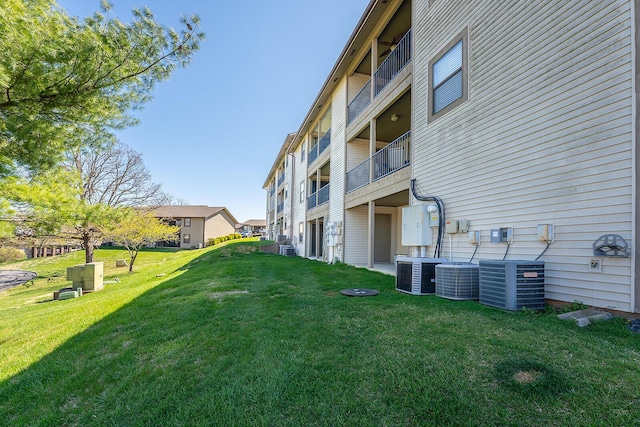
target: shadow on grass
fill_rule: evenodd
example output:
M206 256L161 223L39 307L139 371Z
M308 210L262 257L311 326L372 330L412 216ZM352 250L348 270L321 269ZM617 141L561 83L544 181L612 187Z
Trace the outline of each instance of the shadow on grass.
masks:
M230 243L205 253L167 275L178 275L151 289L74 337L23 371L0 384L0 412L8 425L88 425L92 424L233 425L246 425L255 421L255 414L241 412L255 404L256 393L263 394L247 378L243 385L225 373L244 365L259 355L253 354L252 343L258 334L263 342L269 339L268 329L280 327L276 323L265 326L303 285L290 274L296 270L302 274L327 268L325 264L299 259L287 258L256 252L258 245ZM111 290L127 284L109 284ZM250 394L233 396L242 389ZM92 303L100 304L99 292ZM259 375L260 369L249 375Z

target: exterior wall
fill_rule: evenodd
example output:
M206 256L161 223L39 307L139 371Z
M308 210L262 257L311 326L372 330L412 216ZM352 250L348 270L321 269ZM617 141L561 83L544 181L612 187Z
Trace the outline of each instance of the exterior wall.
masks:
M344 262L353 265L366 266L368 261L368 205L361 205L350 209L345 210L344 235Z
M227 235L231 234L235 232L235 225L233 220L223 211L222 211L206 221L206 229L205 238L204 242L206 243L208 239ZM192 222L193 225L193 219ZM193 236L192 239L193 242Z
M297 255L302 256L306 256L306 241L307 237L306 228L306 207L307 187L306 170L307 162L306 149L304 159L301 158L301 149L303 144L301 143L295 148L293 161L294 167L292 182L293 180L293 189L291 198L292 210L292 214L291 225L293 238L292 243L296 250ZM303 223L303 230L302 241L299 237L299 222ZM304 182L304 187L302 193L302 202L301 199L301 191L300 184Z
M347 88L346 79L343 79L342 84L338 85L333 94L332 101L332 123L331 144L329 148L331 149L330 194L329 202L330 208L329 221L335 223L341 222L344 227L344 204L346 164L346 144L345 135L347 108ZM343 245L338 238L334 250L333 256L341 261L344 261L343 249Z
M207 239L203 240L204 230L204 218L191 218L191 224L188 228L184 226L184 218L182 218L182 225L180 231L180 248L191 248L195 246L199 243L204 247ZM184 235L189 233L190 237L190 243L184 243Z
M349 76L348 83L348 97L347 102L349 103L356 97L363 87L372 76L365 74L354 73L353 75Z
M536 224L550 223L555 226L555 240L541 259L545 261L546 297L567 302L579 301L589 305L625 311L632 311L631 258L603 258L601 273L589 272L589 261L593 258L592 243L603 234L616 233L628 240L632 239L632 175L633 144L631 3L626 1L588 2L466 2L439 0L429 8L427 0L415 0L414 5L414 86L413 173L420 189L444 199L448 219L468 219L472 229L482 230L482 242L474 259L502 259L507 249L505 244L489 243L489 229L514 226L514 242L508 249L507 259L535 259L546 246L537 241ZM468 101L431 123L427 123L429 61L464 28L468 28L469 52ZM446 237L444 253L456 260L469 260L474 249L465 235L452 235L453 248Z
M397 220L395 224L396 232L396 252L395 250L396 255L409 255L410 250L408 246L402 246L402 207L398 207L396 210L396 216Z
M290 240L293 236L292 219L292 200L293 192L292 186L295 179L294 174L294 164L295 160L290 154L285 154L285 193L283 217L284 225L284 233Z
M351 170L370 157L370 144L369 140L361 139L354 139L348 143L347 165L346 170L347 172Z

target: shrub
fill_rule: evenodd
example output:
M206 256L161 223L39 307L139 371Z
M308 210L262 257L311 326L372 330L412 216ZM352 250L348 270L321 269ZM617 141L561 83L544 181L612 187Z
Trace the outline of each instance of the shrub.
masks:
M240 239L242 238L242 234L240 233L234 233L234 238L236 239Z
M0 248L0 263L15 261L27 258L26 257L26 253L22 250L17 248L8 247Z
M212 240L214 240L214 245L220 244L221 243L221 239L219 237Z
M211 246L216 244L220 242L215 242L215 238L209 238L207 244L207 246Z

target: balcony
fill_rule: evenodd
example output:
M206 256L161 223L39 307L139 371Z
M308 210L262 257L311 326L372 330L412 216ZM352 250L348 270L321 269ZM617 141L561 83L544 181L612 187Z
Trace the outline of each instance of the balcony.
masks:
M308 157L308 165L311 165L326 148L329 147L331 140L331 129L329 129L317 143L309 150Z
M370 158L365 160L357 166L347 173L347 185L346 192L348 193L366 185L369 184L370 165L373 165L373 181L382 178L395 172L410 164L410 131L409 131L387 145L376 153Z
M284 183L285 177L285 173L283 172L278 178L277 182L277 186L279 187Z
M375 82L374 97L378 95L411 60L411 31L409 29L393 50L374 73L373 80ZM371 78L351 102L348 106L348 111L347 124L350 124L358 115L362 113L371 102Z
M276 210L277 214L278 214L282 212L284 207L284 202L280 202L279 204L278 202L277 208L277 212Z
M387 57L376 71L374 74L375 88L374 96L377 96L411 60L411 30L409 30L403 37L392 52Z
M367 82L348 106L347 112L348 116L347 124L351 123L371 102L371 78Z
M309 210L328 202L329 200L329 192L330 184L327 184L319 190L309 196L307 200L307 209Z
M346 191L347 193L368 184L370 176L370 159L368 158L364 160L364 161L347 173L347 185Z

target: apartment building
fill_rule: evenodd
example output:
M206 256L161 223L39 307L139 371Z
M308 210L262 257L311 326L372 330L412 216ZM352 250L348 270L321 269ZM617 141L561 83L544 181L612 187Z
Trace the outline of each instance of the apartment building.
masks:
M266 182L268 223L273 225L273 236L284 235L296 242L298 255L368 267L392 266L397 255L432 256L454 261L502 259L545 260L545 298L629 312L639 311L637 197L637 33L638 14L633 1L571 1L563 2L424 0L371 0L297 132L287 136ZM422 247L403 245L403 208L424 204L437 205L441 218L433 227L433 239ZM280 173L289 186L280 187ZM283 215L279 217L278 204L283 203Z
M175 241L159 242L159 246L166 246L184 248L201 248L207 246L210 239L231 234L235 232L236 219L229 211L226 207L213 207L201 205L168 205L156 207L153 211L155 217L165 221L169 224L180 227Z

